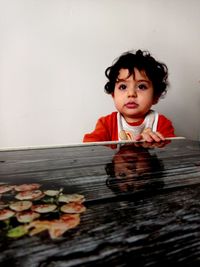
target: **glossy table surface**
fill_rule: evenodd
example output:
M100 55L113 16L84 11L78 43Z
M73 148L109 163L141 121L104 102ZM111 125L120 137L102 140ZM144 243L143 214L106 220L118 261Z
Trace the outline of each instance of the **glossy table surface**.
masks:
M44 188L48 189L63 188L68 193L79 193L84 195L86 210L81 216L81 222L77 227L66 232L60 238L53 240L47 235L40 234L33 236L24 236L18 239L5 238L0 230L0 266L34 267L95 266L168 266L174 262L178 266L200 266L200 142L188 140L174 140L161 147L148 147L144 144L120 145L113 146L89 145L54 148L5 151L0 151L0 183L13 184L41 183Z

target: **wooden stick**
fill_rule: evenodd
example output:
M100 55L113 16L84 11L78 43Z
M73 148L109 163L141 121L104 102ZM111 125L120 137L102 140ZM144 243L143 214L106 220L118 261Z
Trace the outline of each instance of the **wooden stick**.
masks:
M66 144L60 145L62 144L58 145L36 146L22 147L4 148L0 149L0 151L7 151L20 150L45 149L61 148L86 146L90 146L105 145L109 145L126 144L145 142L142 140L138 141L128 140L123 140L121 141L108 141L94 142L76 143ZM177 136L179 137L175 137L165 138L165 140L175 140L186 139L185 137Z

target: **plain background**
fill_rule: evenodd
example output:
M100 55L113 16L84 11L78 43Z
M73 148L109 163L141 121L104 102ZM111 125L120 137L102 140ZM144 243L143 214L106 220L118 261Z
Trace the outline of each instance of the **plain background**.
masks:
M0 0L0 148L69 144L81 142L83 137L84 133L92 131L98 118L115 110L111 97L104 92L105 77L104 72L107 67L111 65L114 59L126 51L140 49L148 50L157 59L167 64L169 71L170 88L166 97L157 104L154 108L172 120L176 130L176 134L199 141L200 131L200 122L199 118L200 110L200 14L200 0L74 0Z

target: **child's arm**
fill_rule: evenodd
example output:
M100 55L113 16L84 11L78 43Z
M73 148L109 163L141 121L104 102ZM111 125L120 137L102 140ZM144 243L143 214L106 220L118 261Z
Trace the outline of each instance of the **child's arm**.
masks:
M175 137L176 135L175 136L175 131L171 121L163 115L160 114L159 117L158 122L157 131L162 134L165 138L168 137Z
M108 130L105 125L102 119L100 118L97 122L95 128L93 132L89 133L84 135L83 142L93 142L106 141L110 141L109 138L108 134Z
M92 142L111 141L117 141L118 139L117 120L117 112L114 112L106 116L99 118L96 124L94 131L85 135L83 139L83 142Z

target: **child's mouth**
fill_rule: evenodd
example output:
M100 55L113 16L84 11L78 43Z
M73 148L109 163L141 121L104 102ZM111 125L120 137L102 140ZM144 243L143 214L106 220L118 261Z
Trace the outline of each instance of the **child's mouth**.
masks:
M130 102L126 104L125 103L125 107L130 108L128 109L133 109L138 107L138 103L137 105L135 102Z

